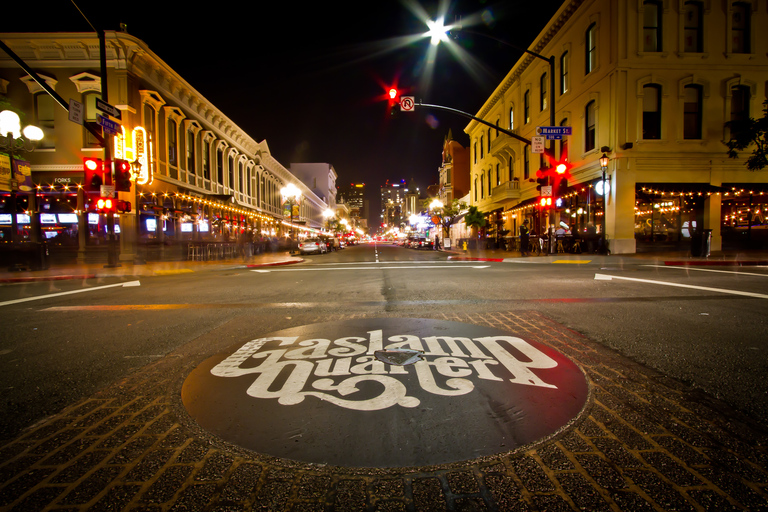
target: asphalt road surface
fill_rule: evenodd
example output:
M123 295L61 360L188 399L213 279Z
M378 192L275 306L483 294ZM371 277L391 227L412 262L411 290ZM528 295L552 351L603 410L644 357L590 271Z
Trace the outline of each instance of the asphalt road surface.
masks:
M389 317L418 318L436 312L492 313L509 311L538 313L646 365L720 399L768 426L768 335L768 269L759 267L664 267L648 265L639 260L612 257L607 267L585 262L545 263L532 257L511 262L451 261L446 253L407 249L388 244L354 246L332 254L307 256L303 264L255 269L239 268L151 277L54 281L0 286L0 321L4 327L0 350L0 439L10 439L25 428L191 342L230 345L256 338L261 334L342 317Z

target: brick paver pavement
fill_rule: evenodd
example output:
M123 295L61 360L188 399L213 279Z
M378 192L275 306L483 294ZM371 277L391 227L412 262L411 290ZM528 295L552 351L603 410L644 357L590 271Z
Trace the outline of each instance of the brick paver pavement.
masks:
M494 326L524 338L550 345L568 356L584 369L592 386L591 398L582 416L555 438L516 452L444 466L392 470L333 468L275 459L232 447L199 430L184 411L179 394L183 379L207 354L193 343L37 425L0 447L0 509L17 511L45 510L224 511L321 511L626 510L768 510L768 431L714 400L660 374L632 362L531 310L472 316L457 314L432 316L439 319ZM350 319L349 315L338 315L337 321Z

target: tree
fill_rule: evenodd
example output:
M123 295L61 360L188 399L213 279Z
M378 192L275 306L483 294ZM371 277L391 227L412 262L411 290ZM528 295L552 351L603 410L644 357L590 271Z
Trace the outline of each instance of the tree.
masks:
M475 238L477 237L478 229L486 226L486 220L483 213L478 210L476 206L470 206L464 218L465 223L472 231L472 237Z
M755 148L750 156L747 160L746 166L748 170L755 171L761 170L768 165L768 140L766 137L768 133L768 99L763 105L763 117L756 120L752 118L746 120L732 121L726 123L726 127L730 128L731 136L731 140L725 143L728 147L728 156L731 158L738 158L738 152L743 151L750 147L754 144Z
M449 205L445 205L439 208L435 208L431 210L440 218L440 223L442 227L443 237L450 235L450 227L456 223L459 219L461 214L467 207L467 204L455 198ZM432 199L428 199L423 202L425 209L430 209Z

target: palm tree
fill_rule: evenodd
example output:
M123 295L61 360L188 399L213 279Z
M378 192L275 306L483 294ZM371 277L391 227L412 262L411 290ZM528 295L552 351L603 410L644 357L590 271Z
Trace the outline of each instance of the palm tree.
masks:
M479 228L485 227L486 223L486 220L483 213L478 210L476 206L470 206L464 218L465 223L471 230L473 240L477 238Z

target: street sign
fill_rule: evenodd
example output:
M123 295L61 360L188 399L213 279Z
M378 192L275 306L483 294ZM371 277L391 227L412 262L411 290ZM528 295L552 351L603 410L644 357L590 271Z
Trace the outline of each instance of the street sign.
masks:
M83 125L84 106L83 103L70 98L69 103L69 120L77 124Z
M553 191L553 187L551 186L542 186L540 195L543 196L552 196Z
M97 109L110 115L118 120L121 120L121 111L115 107L105 102L98 98L97 97L95 105Z
M532 136L531 139L531 149L532 153L538 153L543 154L545 151L545 136Z
M99 115L97 117L97 124L103 127L104 131L113 135L118 133L119 128L121 124L114 122L103 116Z
M115 197L115 186L113 185L101 185L100 188L100 194L102 197L111 198Z
M411 112L415 110L415 97L411 96L402 96L400 103L401 111Z
M541 126L536 128L537 135L546 136L547 139L552 140L560 140L565 135L569 136L572 135L572 127L568 126Z

